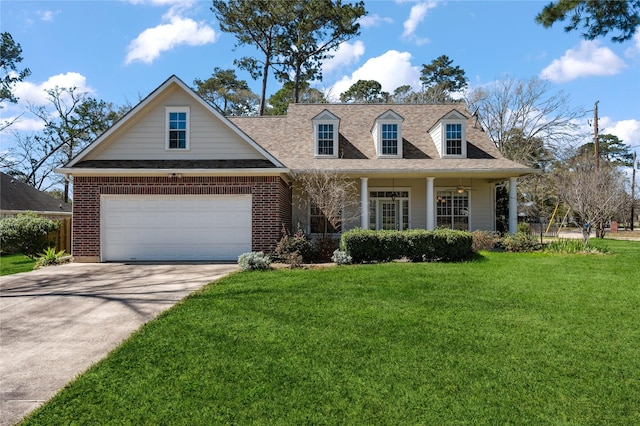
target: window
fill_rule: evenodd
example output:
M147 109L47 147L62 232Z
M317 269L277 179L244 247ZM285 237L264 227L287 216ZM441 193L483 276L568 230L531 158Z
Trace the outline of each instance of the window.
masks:
M333 221L337 222L335 227L328 219L325 215L320 208L313 204L310 207L309 218L310 216L310 233L315 234L333 234L341 232L341 227L339 221Z
M338 158L339 127L339 118L327 110L326 109L313 118L314 144L314 157L323 157Z
M463 154L463 145L462 124L446 124L446 132L445 139L446 155L453 155L458 156Z
M391 110L389 110L376 118L374 125L372 129L372 134L375 145L377 157L402 158L402 127L403 117Z
M382 155L391 155L396 156L398 153L398 124L382 124Z
M460 230L469 230L469 199L468 190L460 193L456 190L446 191L438 191L436 201L436 223L437 227L441 227Z
M405 190L388 190L372 190L369 194L369 228L373 230L406 230L410 228L409 209L409 192Z
M317 155L325 155L334 156L334 128L333 124L317 124Z
M171 107L166 109L167 113L166 145L166 149L182 149L184 150L189 149L189 108L181 108Z

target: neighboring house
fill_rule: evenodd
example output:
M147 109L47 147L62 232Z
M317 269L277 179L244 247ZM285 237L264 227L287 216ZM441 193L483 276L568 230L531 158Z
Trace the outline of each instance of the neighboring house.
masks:
M4 173L0 172L0 218L11 217L28 211L32 211L46 217L58 220L72 217L72 207L68 204L40 191L29 185Z
M295 176L310 170L334 170L357 181L360 188L358 220L344 225L344 229L356 226L393 229L450 227L461 229L495 229L495 185L509 182L511 194L515 194L516 178L533 172L528 168L503 158L464 105L326 104L293 104L285 117L224 117L178 78L172 76L60 171L74 180L74 205L73 253L77 261L198 260L235 260L242 252L272 249L280 237L282 227L300 223L311 233L312 216L320 214L310 207L300 208L292 202L293 194L300 192ZM516 232L515 195L511 200L510 231Z

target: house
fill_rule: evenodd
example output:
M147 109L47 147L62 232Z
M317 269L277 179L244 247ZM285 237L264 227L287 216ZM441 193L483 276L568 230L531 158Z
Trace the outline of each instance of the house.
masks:
M0 219L17 215L28 211L32 211L46 217L57 220L71 218L72 214L72 206L49 195L7 174L0 172Z
M59 171L73 180L74 196L73 253L77 261L207 260L234 260L243 252L272 249L284 226L300 223L311 233L312 215L321 214L309 207L301 208L291 201L300 190L295 177L308 170L334 170L358 182L361 209L356 220L343 226L381 229L434 228L443 226L461 229L495 229L495 184L508 182L513 195L517 177L532 173L530 169L503 158L464 105L306 104L291 105L286 116L225 118L177 77L172 76ZM511 200L510 231L516 230L515 195Z

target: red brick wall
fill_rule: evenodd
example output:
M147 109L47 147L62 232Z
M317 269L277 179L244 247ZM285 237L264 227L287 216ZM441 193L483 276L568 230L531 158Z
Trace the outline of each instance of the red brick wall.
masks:
M260 177L188 177L174 178L168 177L74 177L73 194L73 213L72 254L77 257L100 257L100 194L163 195L170 194L181 195L252 194L252 251L271 251L280 237L280 233L283 223L289 230L291 226L291 188L279 177L274 176Z

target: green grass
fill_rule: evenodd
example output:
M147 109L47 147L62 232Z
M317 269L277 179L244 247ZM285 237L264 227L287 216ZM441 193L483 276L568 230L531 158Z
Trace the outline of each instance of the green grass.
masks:
M624 425L640 423L640 282L638 278L639 242L605 241L611 255L584 255L485 253L475 262L459 264L382 264L314 270L284 270L234 274L204 289L142 328L101 363L97 364L34 414L25 424L381 424L474 425L521 424Z
M4 255L0 256L0 276L9 275L24 272L33 271L36 261L25 256L21 254L14 254L12 255Z

